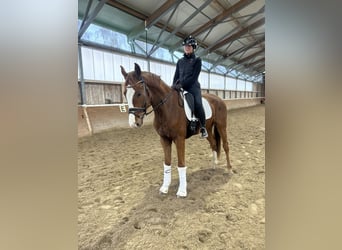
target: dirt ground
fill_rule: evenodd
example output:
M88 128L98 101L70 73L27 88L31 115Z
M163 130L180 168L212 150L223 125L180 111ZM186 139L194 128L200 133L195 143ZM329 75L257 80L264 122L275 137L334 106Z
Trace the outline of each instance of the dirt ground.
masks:
M159 190L163 177L163 155L158 135L150 124L138 129L125 128L115 129L79 139L78 152L78 229L79 249L239 249L265 249L265 105L228 111L228 133L231 163L237 173L232 176L227 175L223 148L219 167L212 169L212 153L207 140L201 140L197 134L186 141L186 157L188 188L188 197L184 199L175 197L178 186L178 175L176 164L175 148L173 145L172 170L172 182L167 195L160 195Z

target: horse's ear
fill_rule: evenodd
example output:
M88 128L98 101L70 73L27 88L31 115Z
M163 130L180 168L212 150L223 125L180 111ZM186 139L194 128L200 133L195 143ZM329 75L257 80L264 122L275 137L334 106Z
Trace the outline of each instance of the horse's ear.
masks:
M142 77L141 76L141 71L140 67L137 63L133 63L135 64L135 72L138 78Z
M120 65L121 69L121 72L125 79L127 76L128 75L123 66Z

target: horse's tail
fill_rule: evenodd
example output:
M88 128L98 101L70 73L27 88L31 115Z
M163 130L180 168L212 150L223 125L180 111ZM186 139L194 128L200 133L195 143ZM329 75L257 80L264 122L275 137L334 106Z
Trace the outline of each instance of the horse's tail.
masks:
M216 143L217 153L217 158L221 157L220 156L221 148L221 137L219 133L216 125L214 125L214 134Z

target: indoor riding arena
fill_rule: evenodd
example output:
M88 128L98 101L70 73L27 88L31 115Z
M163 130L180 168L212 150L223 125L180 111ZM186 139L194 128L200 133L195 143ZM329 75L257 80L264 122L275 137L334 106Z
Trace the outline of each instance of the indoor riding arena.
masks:
M265 55L264 0L190 0L102 1L78 0L78 7L78 86L79 90L78 103L78 249L84 249L265 249ZM195 56L201 58L201 71L198 78L202 92L216 95L223 100L227 108L227 130L230 162L234 173L229 173L223 147L218 163L214 163L214 154L207 140L196 134L185 140L185 161L187 169L187 197L180 197L176 195L180 180L177 170L177 153L175 144L172 145L171 170L172 179L167 194L162 194L159 190L163 183L164 154L159 135L152 124L156 114L152 106L146 109L151 113L143 118L143 126L132 128L129 124L129 111L133 108L124 95L125 80L120 65L130 72L135 71L135 64L139 65L142 71L158 75L167 86L172 86L177 63L183 56L183 40L190 35L196 39ZM166 100L159 105L169 105Z

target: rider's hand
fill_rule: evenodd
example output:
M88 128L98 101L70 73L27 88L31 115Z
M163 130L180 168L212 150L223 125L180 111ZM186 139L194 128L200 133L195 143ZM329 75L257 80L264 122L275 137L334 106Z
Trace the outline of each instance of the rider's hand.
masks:
M172 85L172 88L178 91L180 91L182 87L181 83L179 81L178 79L174 85Z

